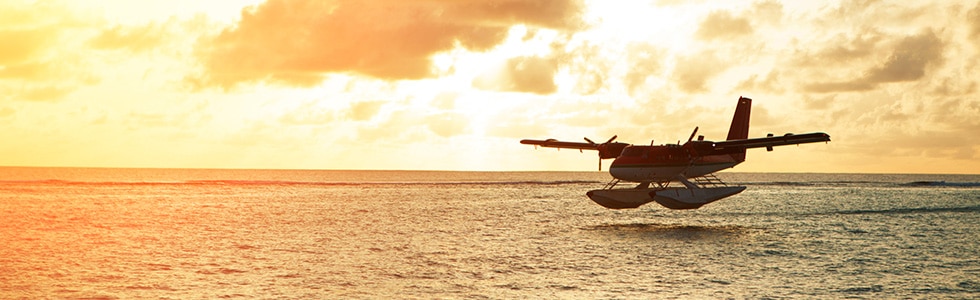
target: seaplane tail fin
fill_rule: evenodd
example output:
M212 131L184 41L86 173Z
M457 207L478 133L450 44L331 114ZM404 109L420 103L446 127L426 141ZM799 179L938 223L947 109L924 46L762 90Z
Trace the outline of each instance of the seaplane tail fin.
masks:
M727 138L727 140L735 140L748 138L748 134L752 99L744 97L740 97L736 109L731 125Z
M730 128L727 138L728 141L735 140L747 139L749 130L751 106L752 99L744 97L740 97L738 102ZM742 149L740 152L730 154L738 161L745 161L745 149Z

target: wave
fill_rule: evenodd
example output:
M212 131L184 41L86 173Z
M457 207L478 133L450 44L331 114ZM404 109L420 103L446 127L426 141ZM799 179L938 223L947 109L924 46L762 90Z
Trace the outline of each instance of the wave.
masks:
M743 183L735 183L738 184L750 185L773 186L812 186L817 185L817 183L811 182L745 182Z
M778 186L862 186L885 185L893 185L893 182L875 181L863 181L857 180L859 181L774 181L752 182L732 182L735 183L749 185Z
M901 186L922 187L980 187L980 182L958 182L936 181L915 181L911 182L900 184Z
M897 208L878 210L849 210L834 212L838 214L899 214L922 213L931 213L954 212L980 212L980 206L967 206L963 207L930 207L908 208Z
M923 181L901 182L873 181L803 181L799 182L783 181L775 181L771 182L729 182L729 184L756 186L813 187L947 187L970 188L976 188L980 187L980 182L959 182L937 181Z

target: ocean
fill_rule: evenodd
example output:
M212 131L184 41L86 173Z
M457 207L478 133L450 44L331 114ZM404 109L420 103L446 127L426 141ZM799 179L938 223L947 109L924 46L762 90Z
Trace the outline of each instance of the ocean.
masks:
M584 192L602 187L611 177L602 172L479 172L15 168L0 168L0 299L139 299L146 298L191 299L240 298L254 299L555 298L567 299L752 298L917 298L980 298L980 175L814 174L718 173L725 182L748 186L746 191L695 210L669 210L653 203L631 210L609 210L589 201Z

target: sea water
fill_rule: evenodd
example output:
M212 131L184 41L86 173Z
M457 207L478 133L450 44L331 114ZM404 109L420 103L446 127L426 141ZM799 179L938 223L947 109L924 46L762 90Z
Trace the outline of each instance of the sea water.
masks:
M0 168L0 298L174 299L253 298L288 299L339 298L980 298L980 175L797 174L719 173L724 181L749 187L742 193L695 210L669 210L653 203L631 210L609 210L593 203L584 194L611 179L605 172L513 172L334 171Z

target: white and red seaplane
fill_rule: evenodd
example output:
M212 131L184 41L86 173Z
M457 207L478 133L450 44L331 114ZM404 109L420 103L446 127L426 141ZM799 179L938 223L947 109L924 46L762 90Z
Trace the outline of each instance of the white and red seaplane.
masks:
M520 143L544 147L586 150L597 150L601 167L601 159L615 158L608 169L614 179L603 188L587 192L587 196L598 204L611 209L635 208L654 201L670 209L697 209L704 205L742 192L747 187L727 185L712 173L733 167L745 161L746 149L763 147L770 151L777 146L830 141L830 135L821 132L775 136L770 133L766 137L748 138L749 123L752 99L740 96L726 141L705 141L703 135L694 140L698 127L685 144L647 145L633 145L614 141L616 135L600 145L585 137L586 143L558 141L554 139L540 140L524 139ZM622 181L640 184L631 188L615 188ZM680 182L684 187L669 187L671 182Z

